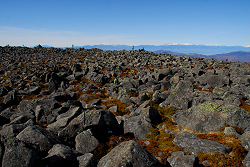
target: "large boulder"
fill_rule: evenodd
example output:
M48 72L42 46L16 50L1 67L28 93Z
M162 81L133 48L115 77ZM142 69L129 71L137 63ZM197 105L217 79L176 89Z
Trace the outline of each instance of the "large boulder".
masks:
M156 108L151 106L147 106L149 107L139 109L138 108L135 112L140 114L141 116L142 117L147 121L155 125L159 124L161 121L161 117Z
M37 149L30 145L25 143L25 142L20 141L15 138L3 138L1 139L4 144L5 148L4 154L2 160L2 166L5 167L31 167L33 166L36 159L38 153Z
M171 156L167 158L167 160L171 166L172 167L193 167L199 164L198 163L197 160L199 159L193 155L185 155L183 151L176 151L178 152L173 152Z
M229 83L229 78L227 76L219 75L215 75L205 74L207 75L203 75L198 78L199 84L202 85L207 85L207 87L211 87L213 88L217 87L221 87L225 85L228 85Z
M74 143L74 140L77 134L81 133L83 131L91 128L91 129L95 132L97 139L99 135L101 137L106 134L107 134L108 131L116 131L118 128L118 123L114 116L111 112L103 110L87 110L74 119L63 129L58 133L58 135L62 140L72 142Z
M250 131L246 131L248 132L243 133L239 138L241 142L243 147L248 151L250 151Z
M149 128L152 127L151 123L144 119L141 115L136 115L138 116L127 116L123 117L122 124L123 124L124 134L133 134L134 136L135 137L141 140L145 140L147 139L146 135L149 134L150 134Z
M58 120L53 123L48 125L46 130L50 131L57 135L59 132L60 131L68 125L70 121L83 112L80 108L81 107L74 107L70 109L66 112L61 114L56 118Z
M34 125L34 121L30 120L29 119L26 123L22 124L11 124L8 126L4 126L2 130L0 132L1 136L8 137L8 138L13 137L15 137L17 135L24 129L28 126Z
M195 106L191 108L186 111L177 111L174 117L174 119L178 125L183 126L185 126L189 128L195 132L208 132L212 130L217 132L221 128L226 125L235 126L241 127L244 131L246 131L250 130L250 113L249 113L243 109L233 105L228 104L224 105L223 103L213 101L215 102L205 102L197 106Z
M122 166L145 167L158 167L162 166L153 155L149 153L146 149L139 144L133 140L129 140L131 141L126 141L117 146L113 149L105 156L100 160L97 166L98 167L118 167Z
M244 159L242 163L244 166L245 167L250 167L250 152L248 152L248 153Z
M51 149L54 144L56 144L60 143L60 142L56 136L55 136L50 132L37 125L32 125L34 126L29 126L27 127L16 136L16 138L24 142L38 146L39 150L43 152L47 152L50 148Z
M190 133L186 131L183 131L178 134L173 141L174 144L182 148L184 148L185 151L188 151L194 154L197 154L197 152L201 151L204 153L212 152L216 152L223 153L223 154L231 152L231 148L217 142L206 139L200 139L194 134Z
M79 163L79 167L95 167L97 166L97 162L95 158L94 159L94 155L90 153L87 153L81 156L78 156L77 159Z
M83 154L91 152L95 150L96 149L99 142L98 141L94 136L90 129L87 130L82 132L77 135L75 139L76 145L76 147L75 145L77 151Z
M10 122L10 119L12 115L17 114L20 112L16 109L6 108L8 109L3 110L0 114L1 124L5 124Z
M68 146L66 146L62 144L55 144L48 152L48 156L45 157L41 162L41 166L61 167L76 166L77 166L77 160L76 158L81 155L81 154L74 149Z
M161 103L160 104L161 107L166 108L167 106L171 106L174 107L179 110L183 110L187 109L191 107L192 95L194 87L192 83L188 81L185 81L181 80L171 92L167 99Z
M17 91L15 90L11 91L5 96L3 103L7 106L11 106L18 103L17 98Z

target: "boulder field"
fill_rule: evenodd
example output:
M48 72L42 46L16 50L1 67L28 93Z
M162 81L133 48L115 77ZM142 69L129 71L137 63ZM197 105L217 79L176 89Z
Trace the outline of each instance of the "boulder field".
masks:
M69 48L64 49L54 48L45 48L40 46L34 48L22 47L0 47L0 166L7 167L60 167L68 166L83 167L118 167L122 166L137 167L153 167L170 166L174 167L187 166L250 166L250 105L250 65L246 63L221 61L214 59L209 59L178 56L164 53L157 54L143 50L104 51L99 49Z

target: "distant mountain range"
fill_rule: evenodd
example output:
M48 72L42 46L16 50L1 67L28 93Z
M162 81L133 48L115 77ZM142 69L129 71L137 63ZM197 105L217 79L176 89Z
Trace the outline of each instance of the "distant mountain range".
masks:
M165 52L172 55L185 56L195 57L199 57L208 59L212 58L220 60L224 60L228 59L228 61L234 61L245 62L249 63L250 61L250 51L239 51L227 53L220 54L208 55L199 54L191 53L187 53L187 54L175 52L164 50L159 50L154 52L155 53L163 53Z
M210 45L190 45L174 44L170 44L168 45L158 45L160 46L152 45L142 45L134 46L135 51L136 50L144 48L145 50L150 51L165 50L169 50L173 52L183 53L187 54L188 53L195 53L199 54L210 55L226 53L238 51L250 51L250 47L238 46L230 46ZM131 50L132 48L132 44L131 46L127 45L86 45L82 46L75 46L75 48L82 47L87 48L85 49L98 48L104 50L121 50L125 49L126 50Z
M229 59L227 60L231 61L250 62L250 47L238 46L234 46L212 45L202 45L182 44L169 44L165 45L158 45L160 46L152 45L140 45L134 46L135 51L136 50L145 48L143 49L150 51L157 53L161 53L165 52L170 54L187 56L198 57L211 58L215 58L220 60L224 60ZM132 45L113 45L102 44L98 45L90 45L78 46L74 46L74 48L86 48L84 49L98 48L104 50L132 50ZM44 47L50 47L52 46L45 45L41 45ZM68 47L60 47L63 48L70 48Z

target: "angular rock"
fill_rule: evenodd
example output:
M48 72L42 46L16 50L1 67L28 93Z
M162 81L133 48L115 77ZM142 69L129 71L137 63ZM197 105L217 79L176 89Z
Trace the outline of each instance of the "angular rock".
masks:
M250 131L246 131L248 132L243 133L239 138L243 147L248 151L250 151Z
M5 167L19 167L23 166L27 167L31 167L33 166L36 159L38 153L37 149L29 145L14 138L5 138L4 141L5 150L4 153L2 160L2 166Z
M35 95L33 94L38 95L40 93L41 89L40 87L37 87L33 88L29 90L28 91L29 96L30 95Z
M141 109L141 111L140 111L137 110L137 114L138 113L147 121L155 125L159 124L160 122L161 124L161 117L158 111L155 107L149 106L146 108Z
M79 163L79 167L95 167L97 166L97 162L95 158L94 159L94 155L90 153L87 153L81 156L78 156L77 159Z
M145 167L160 167L162 166L153 155L149 153L146 149L139 144L133 140L129 140L131 141L126 141L117 146L113 149L105 156L100 160L97 166L98 167L118 167L122 166Z
M11 116L18 113L19 111L16 109L6 108L8 109L3 110L0 115L3 119L1 122L5 123L3 124L10 122L10 120Z
M235 129L231 127L225 127L224 132L225 135L234 135L239 138L241 135L238 133L237 133Z
M55 136L50 132L37 125L33 125L35 126L29 126L27 127L16 136L16 138L24 142L36 145L37 147L38 145L39 150L43 152L47 152L50 148L51 149L54 144L56 144L60 143L60 142L56 136Z
M244 159L242 163L244 166L245 167L250 167L250 152L248 152L248 153Z
M75 141L76 145L75 146L77 151L83 154L92 152L93 151L96 149L99 142L98 141L94 136L90 129L87 130L80 133L76 136Z
M194 107L191 108L187 111L177 111L174 117L174 119L178 125L182 126L186 126L195 132L208 132L212 130L217 132L221 128L226 125L241 127L244 131L246 131L250 130L250 113L249 113L243 109L240 108L232 105L227 104L223 105L223 103L215 102L206 102Z
M168 106L174 107L177 109L181 110L185 110L191 107L192 97L192 95L194 87L192 83L188 81L180 81L177 85L171 92L169 96L165 101L160 104L161 107L165 108Z
M14 119L9 123L4 125L3 128L13 124L21 124L26 122L30 119L25 116L21 115L22 116L19 116Z
M197 162L197 157L194 156L196 155L185 155L183 151L176 151L178 152L173 152L171 156L167 158L167 160L171 166L172 167L182 167L180 166L187 167L192 167L198 165Z
M139 99L142 101L149 100L149 98L147 94L146 93L143 93L139 94Z
M18 91L14 90L10 92L5 96L3 103L7 106L11 106L18 103L17 98L17 92Z
M42 160L41 164L43 164L40 166L45 166L62 167L73 166L77 166L77 162L76 158L81 155L81 154L74 149L68 146L66 146L62 144L55 144L48 152L49 155Z
M123 126L124 132L124 134L129 133L135 134L134 135L134 137L136 137L140 140L144 140L148 139L146 137L147 134L150 134L149 128L152 127L151 123L150 123L144 119L139 115L137 116L129 116L124 118Z
M24 129L28 126L34 125L34 123L31 119L26 122L27 123L21 124L12 124L8 126L5 126L0 132L1 136L8 137L6 138L16 137L16 135L17 135Z
M65 128L58 133L59 138L60 138L65 141L73 141L77 134L87 129L92 128L96 129L96 130L101 132L104 130L105 126L105 122L103 116L103 112L99 111L92 110L90 111L86 111L81 114L77 117L72 120Z
M229 83L229 78L227 76L215 75L202 75L199 79L200 85L208 85L206 86L214 88L217 87L221 87L225 85L228 85Z
M190 133L186 131L183 131L178 134L173 141L174 144L180 147L184 148L184 150L188 151L194 154L197 154L197 152L201 151L204 153L213 152L217 152L225 154L231 152L231 148L217 142L212 141L207 139L200 139L194 134Z

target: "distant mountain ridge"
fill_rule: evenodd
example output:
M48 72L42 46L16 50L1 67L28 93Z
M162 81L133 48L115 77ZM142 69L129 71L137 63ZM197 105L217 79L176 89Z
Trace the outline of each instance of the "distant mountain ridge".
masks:
M165 50L169 50L173 52L183 53L187 54L188 53L194 53L206 55L210 55L226 53L240 51L250 51L250 47L238 46L230 46L210 45L189 45L175 44L169 45L157 45L159 46L153 45L135 45L134 48L135 50L142 49L144 48L145 50L150 51ZM75 46L75 48L85 47L86 49L97 48L104 50L121 50L125 49L126 50L130 50L132 49L132 45L108 45L102 44L104 45L89 45L79 46Z
M211 55L207 55L191 53L187 53L187 54L175 52L170 51L166 50L159 50L154 52L155 53L165 53L163 52L174 55L183 56L198 57L205 58L209 59L212 58L220 60L224 60L228 59L228 61L232 61L236 62L237 61L241 62L245 62L249 63L250 61L250 51L239 51L227 53L217 54Z
M142 49L144 48L145 50L154 52L155 53L161 53L165 52L169 54L175 55L179 55L196 57L211 58L215 58L220 60L224 60L229 59L227 60L231 61L250 62L250 47L238 46L232 46L210 45L202 45L182 44L170 44L166 45L157 45L159 46L153 45L135 45L134 48L135 50ZM132 50L132 45L117 45L102 44L98 45L92 45L74 46L75 49L80 48L90 49L94 48L98 48L104 50ZM41 45L44 47L50 47L52 46L45 45ZM71 48L69 47L59 47L62 48Z

